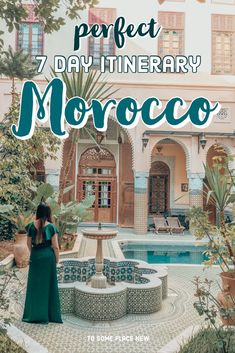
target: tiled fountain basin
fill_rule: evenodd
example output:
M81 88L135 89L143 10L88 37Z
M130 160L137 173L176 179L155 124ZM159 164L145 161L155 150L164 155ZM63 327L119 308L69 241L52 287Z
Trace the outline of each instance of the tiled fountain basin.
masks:
M161 267L153 267L142 261L125 260L121 261L109 258L104 258L104 269L103 273L107 276L108 284L108 288L104 289L91 288L89 284L90 279L95 273L95 258L82 258L80 259L67 259L61 260L58 270L59 289L61 302L62 313L72 313L79 317L90 320L112 320L117 319L129 313L152 313L161 309L162 299L166 298L167 294L167 270Z

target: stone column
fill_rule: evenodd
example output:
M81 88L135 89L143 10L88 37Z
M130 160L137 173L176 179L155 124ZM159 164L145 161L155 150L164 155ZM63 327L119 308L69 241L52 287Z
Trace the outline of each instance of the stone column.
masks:
M54 191L58 191L59 189L60 173L60 169L46 169L46 182L52 185L54 189Z
M147 232L148 214L148 181L149 173L147 172L135 172L134 193L134 228L136 233L140 234L144 234Z
M191 173L189 177L189 195L190 207L195 206L204 208L203 207L203 184L204 174L202 173Z
M56 155L56 160L46 159L44 165L45 163L45 168L46 182L52 185L55 191L59 191L60 174L62 166L63 160L62 162L63 145L63 141L60 145Z

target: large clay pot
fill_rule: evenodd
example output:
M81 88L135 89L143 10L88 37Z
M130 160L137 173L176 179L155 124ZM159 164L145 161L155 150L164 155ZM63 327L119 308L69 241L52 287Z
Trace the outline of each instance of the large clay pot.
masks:
M224 325L235 325L235 296L231 296L231 295L225 292L220 292L217 297L217 301L218 300L220 304L222 309L225 309L225 313L229 315L227 316L223 316L221 311L221 320Z
M222 287L224 292L228 293L233 296L235 296L235 271L230 271L228 272L224 272L220 273L220 276L222 280Z
M222 282L222 290L218 295L217 300L218 300L220 304L222 309L225 309L225 314L228 313L228 317L221 316L222 323L225 325L235 325L235 271L227 271L229 272L224 272L220 273L220 275Z
M14 254L15 261L18 268L19 267L20 268L27 267L29 262L29 250L27 244L27 237L26 233L23 234L17 233L15 235L15 241L13 250Z

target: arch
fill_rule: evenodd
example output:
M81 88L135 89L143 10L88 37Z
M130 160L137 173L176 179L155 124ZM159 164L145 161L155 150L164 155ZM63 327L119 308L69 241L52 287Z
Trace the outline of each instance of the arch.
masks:
M170 169L166 162L156 160L158 161L153 161L151 167L150 171L150 175L158 174L159 175L165 175L170 174Z
M232 149L231 147L222 142L218 141L219 142L212 141L208 143L207 144L205 154L206 154L206 158L207 160L209 150L214 146L219 146L223 147L227 155L229 155L233 154Z
M101 161L106 161L108 165L113 166L116 164L114 155L106 148L98 149L100 148L94 147L88 147L81 155L80 157L79 164L88 162L87 163L89 164L89 161L92 161L92 165L99 165Z
M173 137L168 138L164 137L166 138L160 138L154 145L152 149L151 154L150 165L152 161L152 159L153 153L155 148L157 144L161 144L162 141L166 141L167 140L172 141L176 143L181 146L182 149L185 155L186 161L186 168L187 174L191 169L191 156L188 147L184 142L177 138L171 138Z
M187 207L188 200L186 196L182 197L182 185L188 185L189 180L188 179L189 171L190 155L187 147L185 143L179 143L177 139L166 138L162 138L157 141L152 149L151 158L151 165L156 161L160 161L165 163L168 167L170 171L170 187L168 188L168 192L169 208L170 212L183 212ZM162 145L162 150L157 148ZM151 166L150 169L151 172Z
M218 144L215 144L211 145L206 154L206 162L211 168L213 164L213 158L217 156L223 157L227 157L228 155L227 150L222 145ZM222 148L222 150L218 149L221 148Z

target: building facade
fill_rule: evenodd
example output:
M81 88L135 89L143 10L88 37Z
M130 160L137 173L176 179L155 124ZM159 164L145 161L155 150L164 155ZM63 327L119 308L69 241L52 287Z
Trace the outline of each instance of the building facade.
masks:
M42 26L31 10L28 18L15 33L5 34L5 43L23 50L33 57L42 54L49 58L43 74L35 78L42 90L46 84L45 77L53 64L53 57L57 54L67 57L71 55L94 55L93 67L98 68L100 55L127 55L131 57L135 55L173 55L201 55L201 64L197 73L178 74L166 73L114 73L106 75L106 79L117 91L114 98L118 100L131 95L141 103L150 96L158 97L164 105L172 97L181 96L188 105L195 97L203 96L214 102L220 102L222 108L210 125L204 131L189 124L179 129L174 129L166 123L157 129L150 130L142 123L129 130L120 127L111 113L100 151L83 128L80 132L79 142L73 146L75 151L70 170L68 182L75 185L69 196L81 200L86 194L95 194L95 201L93 207L93 222L113 223L123 227L131 227L138 233L145 233L155 214L160 213L182 216L186 215L189 206L196 205L209 209L212 222L216 222L216 212L212 205L208 205L203 196L205 177L203 163L212 163L213 158L217 153L216 146L222 146L225 150L220 154L234 154L235 148L235 0L209 0L205 1L187 0L162 1L150 0L145 4L121 0L112 7L109 0L101 0L97 7L83 12L80 22L109 24L114 22L117 17L124 16L128 22L136 24L149 21L153 16L164 27L158 39L136 37L128 40L124 49L119 50L115 48L113 36L107 39L88 37L82 41L82 49L79 53L73 52L73 33L76 22L68 20L67 25L58 32L48 35L44 34ZM44 161L44 167L40 163L41 172L45 174L45 180L58 189L60 179L72 141L68 138L62 144L56 161ZM10 102L10 82L3 76L0 80L0 112L2 117ZM32 5L27 1L30 10ZM20 81L17 86L20 91ZM229 208L227 213L231 216Z

